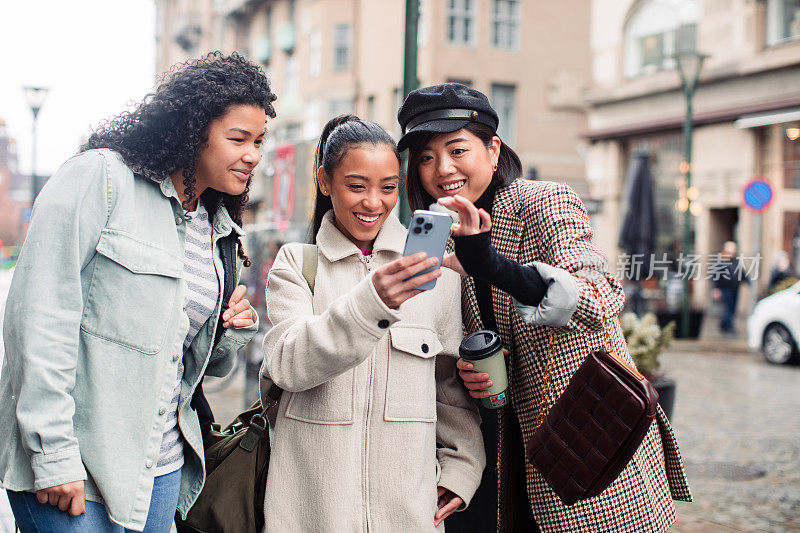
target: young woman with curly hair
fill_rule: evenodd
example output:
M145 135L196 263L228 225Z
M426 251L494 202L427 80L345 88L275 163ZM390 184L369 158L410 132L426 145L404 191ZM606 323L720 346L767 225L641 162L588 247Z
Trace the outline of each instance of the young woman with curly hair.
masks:
M5 316L5 355L0 382L0 486L6 489L20 531L169 531L176 509L184 516L204 484L203 444L197 406L192 400L204 374L222 376L230 370L237 350L248 342L257 329L257 318L237 281L241 265L249 263L241 248L241 218L253 169L258 165L267 117L274 117L273 94L262 70L240 56L215 53L177 68L132 111L111 119L94 132L80 151L57 171L39 195L10 289Z

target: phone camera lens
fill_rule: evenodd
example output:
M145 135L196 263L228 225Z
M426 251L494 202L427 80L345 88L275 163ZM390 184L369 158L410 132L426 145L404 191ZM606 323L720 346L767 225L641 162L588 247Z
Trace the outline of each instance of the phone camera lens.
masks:
M422 217L418 217L416 220L416 223L419 224L423 224L424 220Z
M433 226L432 223L429 222L424 224L424 229L427 230L431 230Z
M413 228L413 232L416 234L417 234L421 233L422 229L418 226L417 226Z

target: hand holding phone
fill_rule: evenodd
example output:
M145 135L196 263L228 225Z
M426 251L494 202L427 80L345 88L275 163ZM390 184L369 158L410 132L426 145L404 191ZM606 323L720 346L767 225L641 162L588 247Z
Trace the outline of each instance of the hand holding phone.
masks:
M416 210L412 215L409 227L403 255L408 256L420 252L425 252L428 257L435 257L439 260L436 266L420 271L416 276L424 274L440 268L450 231L452 220L449 215L439 212L420 210ZM416 287L420 290L429 290L434 288L436 281L435 279Z

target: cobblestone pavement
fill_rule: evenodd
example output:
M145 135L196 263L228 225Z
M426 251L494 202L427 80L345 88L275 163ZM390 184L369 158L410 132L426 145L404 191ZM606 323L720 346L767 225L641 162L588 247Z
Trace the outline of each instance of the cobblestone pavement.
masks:
M675 349L662 355L662 370L677 381L677 396L673 423L687 468L690 483L695 501L691 503L676 502L679 518L673 532L800 532L800 394L800 367L773 366L764 362L760 355L716 350L706 347L704 352L697 352L692 343L676 343Z

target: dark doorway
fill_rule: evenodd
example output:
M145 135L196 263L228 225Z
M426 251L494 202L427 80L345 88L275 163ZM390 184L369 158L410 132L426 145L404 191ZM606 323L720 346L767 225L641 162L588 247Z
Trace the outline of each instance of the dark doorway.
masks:
M742 245L738 241L738 232L739 212L738 208L720 208L716 209L710 209L710 223L708 239L709 253L714 254L721 251L724 243L727 241L737 241L737 244Z

